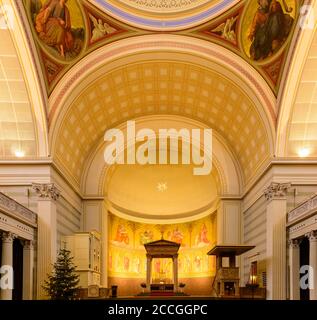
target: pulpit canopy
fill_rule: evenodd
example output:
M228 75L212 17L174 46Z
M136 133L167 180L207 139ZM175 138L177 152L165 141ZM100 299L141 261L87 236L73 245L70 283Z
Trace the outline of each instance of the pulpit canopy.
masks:
M238 256L246 252L255 248L255 246L243 245L236 245L232 246L228 245L218 245L214 247L206 254L210 255L219 256Z
M144 245L146 250L147 254L148 255L154 258L170 258L178 254L179 248L180 248L180 244L178 243L162 239L156 241L150 242Z

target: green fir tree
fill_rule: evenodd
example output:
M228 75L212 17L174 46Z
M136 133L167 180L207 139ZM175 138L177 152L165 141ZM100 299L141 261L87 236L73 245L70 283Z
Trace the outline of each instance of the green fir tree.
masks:
M53 270L51 275L48 275L48 279L43 287L49 297L53 300L71 300L75 298L77 289L78 289L79 277L75 272L76 268L73 263L73 258L70 251L65 249L61 249L58 255L57 260L54 265Z

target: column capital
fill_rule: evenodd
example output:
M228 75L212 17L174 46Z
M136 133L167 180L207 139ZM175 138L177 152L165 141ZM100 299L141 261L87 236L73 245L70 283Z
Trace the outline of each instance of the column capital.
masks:
M288 190L291 186L291 183L280 183L272 182L269 186L269 187L264 190L264 195L267 201L274 199L277 199L285 197Z
M34 241L30 240L21 240L21 244L22 244L24 250L32 250L34 247Z
M14 234L10 232L2 232L1 237L2 241L8 243L12 243L15 238L16 238L18 237Z
M56 187L54 183L44 184L36 183L32 183L32 188L36 191L37 195L41 198L48 199L56 201L59 197L60 196L60 192Z
M305 236L308 237L310 242L317 242L317 230L313 230L315 231L312 231L306 234Z
M303 241L300 239L290 239L289 241L288 239L288 244L290 248L295 249L300 247L300 243Z

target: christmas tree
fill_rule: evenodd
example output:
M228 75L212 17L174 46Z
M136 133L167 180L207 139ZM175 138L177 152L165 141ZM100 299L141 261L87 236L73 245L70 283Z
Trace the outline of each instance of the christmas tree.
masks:
M51 275L48 275L48 279L43 287L44 291L45 290L52 300L71 300L75 298L76 294L77 287L79 282L79 276L75 274L76 268L72 261L71 252L65 249L61 249L58 255L56 263L54 265L53 271Z

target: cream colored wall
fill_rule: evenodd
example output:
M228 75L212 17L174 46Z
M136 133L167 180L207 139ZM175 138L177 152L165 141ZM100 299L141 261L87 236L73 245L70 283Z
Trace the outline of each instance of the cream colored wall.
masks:
M57 201L57 243L58 249L61 245L61 237L64 236L71 235L76 232L81 231L81 212L70 204L63 196Z
M258 253L260 254L254 259L258 261L258 269L259 273L266 270L266 208L267 203L263 195L249 208L243 213L243 221L242 221L244 229L243 237L245 245L246 244L256 245L256 248L243 256L249 257ZM244 257L242 267L243 267L242 274L241 285L245 285L248 280L250 267L250 260Z

